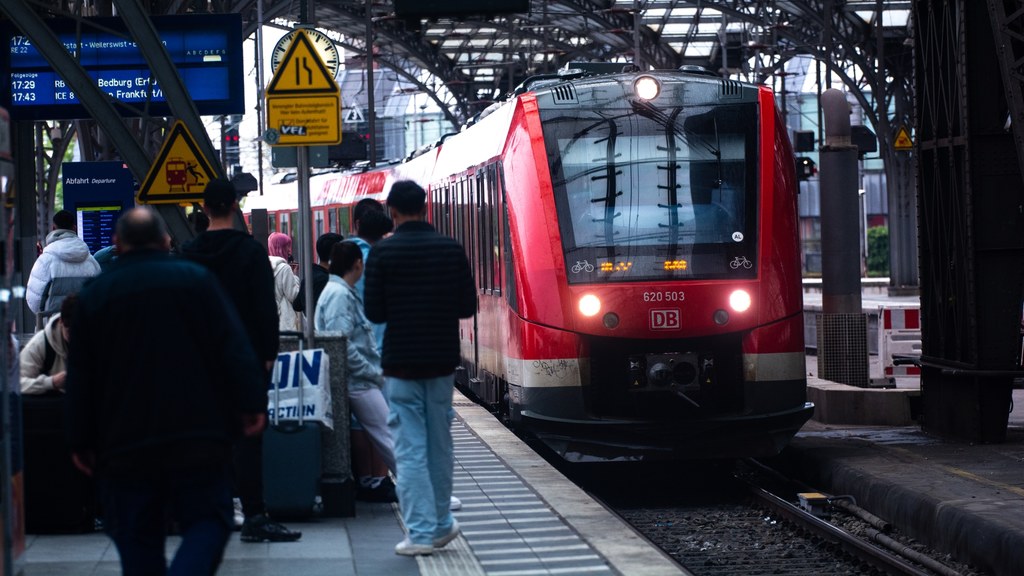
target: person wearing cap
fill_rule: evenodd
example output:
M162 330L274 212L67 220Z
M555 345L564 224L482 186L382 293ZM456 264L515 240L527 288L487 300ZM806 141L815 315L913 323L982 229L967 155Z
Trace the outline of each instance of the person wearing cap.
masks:
M117 547L124 576L163 574L211 575L216 573L231 533L231 476L228 462L236 436L260 435L266 424L266 388L260 381L262 368L244 334L240 319L213 274L201 266L169 255L171 240L162 218L149 206L126 211L117 221L115 237L121 255L108 271L86 284L78 295L76 322L72 325L66 384L68 433L73 462L80 471L97 479L104 517L104 529ZM168 568L166 556L168 516L177 524L182 539Z
M381 360L390 406L389 426L394 442L397 473L397 492L407 537L395 546L396 554L408 556L428 555L457 538L460 528L450 510L453 482L454 448L450 429L455 368L460 364L459 320L476 314L476 290L469 262L461 244L438 233L426 219L426 192L415 182L403 180L393 183L386 202L395 225L394 234L374 245L365 267L364 313L370 322L386 323Z
M203 210L210 219L209 228L181 248L181 255L206 267L218 278L241 318L250 341L265 370L262 375L264 395L269 387L271 371L277 357L279 341L278 318L273 276L266 249L248 233L234 228L235 214L238 210L238 198L234 185L226 179L213 179L204 189ZM263 497L263 459L262 436L242 438L236 445L234 454L236 481L242 516L241 537L242 542L293 541L301 538L301 532L293 531L270 519L266 512Z

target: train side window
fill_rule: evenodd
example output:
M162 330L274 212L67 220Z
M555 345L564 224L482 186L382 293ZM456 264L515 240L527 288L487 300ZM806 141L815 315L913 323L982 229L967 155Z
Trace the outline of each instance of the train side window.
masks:
M269 223L268 229L270 232L274 232L278 231L278 216L275 214L270 214L268 218L268 225ZM284 217L284 215L281 216Z
M463 228L462 222L463 214L461 208L463 200L463 190L462 181L460 180L455 183L455 190L453 191L454 201L452 209L453 213L453 227L454 236L464 247Z
M352 228L350 220L351 207L342 207L337 209L338 233L339 233L346 237L351 236L351 232Z
M334 233L338 233L338 225L337 212L334 210L328 209L326 210L327 216L327 221L328 231Z
M291 211L289 214L288 230L285 232L294 238L297 225L297 211Z
M445 210L443 218L444 222L445 234L449 236L453 236L453 225L451 220L452 216L453 197L452 196L453 192L451 182L445 184L444 192L445 198L444 204Z
M317 238L325 232L324 225L324 210L317 210L313 212L314 220L314 224L315 236Z
M513 312L519 313L515 280L515 275L510 227L510 221L508 204L504 192L504 186L502 186L502 223L504 246L503 262L505 273L505 281L504 285L507 301L510 308Z

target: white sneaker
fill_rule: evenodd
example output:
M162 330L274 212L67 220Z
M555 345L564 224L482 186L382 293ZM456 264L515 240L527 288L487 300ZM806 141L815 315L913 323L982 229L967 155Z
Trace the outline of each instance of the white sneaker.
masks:
M450 499L450 511L456 511L462 509L462 503L458 498L453 495Z
M395 553L399 555L410 556L431 555L433 551L433 546L429 545L415 544L409 538L405 538L402 542L398 543L395 547Z
M234 527L236 530L241 528L244 523L245 519L240 499L235 497L233 500L233 519Z
M453 524L449 531L442 536L436 537L433 541L433 548L442 548L456 538L457 538L460 532L460 528L458 522L453 519Z

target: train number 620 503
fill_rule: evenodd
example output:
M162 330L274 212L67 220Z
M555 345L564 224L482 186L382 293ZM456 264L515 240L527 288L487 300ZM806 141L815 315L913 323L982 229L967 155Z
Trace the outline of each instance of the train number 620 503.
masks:
M680 302L685 300L685 295L684 291L647 291L643 293L643 302Z

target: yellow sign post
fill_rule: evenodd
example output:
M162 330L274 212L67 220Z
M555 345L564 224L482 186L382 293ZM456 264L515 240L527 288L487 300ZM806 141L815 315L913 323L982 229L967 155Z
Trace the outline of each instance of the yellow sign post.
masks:
M203 154L182 121L178 120L172 128L138 192L137 201L145 204L168 203L182 204L180 203L202 202L202 193L207 183L218 175L211 163Z
M268 128L265 139L272 145L298 146L339 144L341 140L340 90L318 53L314 48L305 30L298 29L280 65L276 70L266 92L266 103Z

